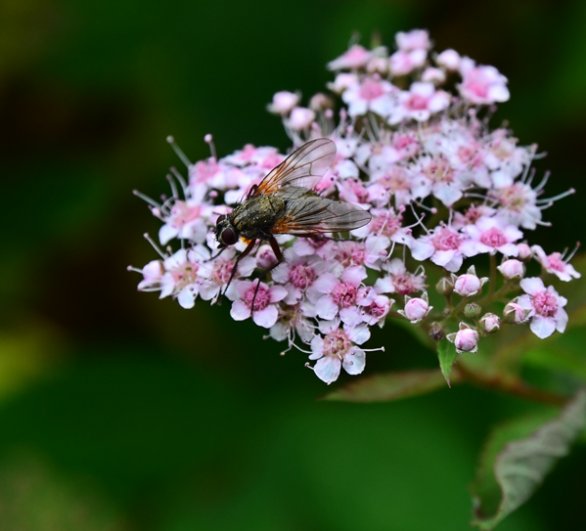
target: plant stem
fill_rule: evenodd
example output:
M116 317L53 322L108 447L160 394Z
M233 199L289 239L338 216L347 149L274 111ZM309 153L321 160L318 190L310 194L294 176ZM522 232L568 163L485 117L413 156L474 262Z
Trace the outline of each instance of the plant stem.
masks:
M569 397L541 390L527 385L523 382L517 379L506 379L500 376L490 376L472 370L463 364L459 363L453 368L458 374L462 381L467 381L479 387L495 390L537 402L557 406L564 405L569 399Z

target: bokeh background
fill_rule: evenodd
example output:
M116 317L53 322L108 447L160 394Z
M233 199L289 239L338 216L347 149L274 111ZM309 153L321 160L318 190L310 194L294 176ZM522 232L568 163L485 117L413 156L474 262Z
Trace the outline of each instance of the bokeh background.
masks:
M279 345L261 339L261 331L251 324L231 322L227 307L199 304L190 312L135 290L138 277L125 271L127 264L142 265L153 256L141 233L157 230L157 223L130 191L135 187L155 196L165 191L165 170L177 160L163 139L171 132L193 160L208 156L202 136L211 131L222 155L249 142L289 147L279 121L264 110L275 90L301 90L306 96L322 89L329 76L324 65L343 51L356 32L367 45L373 34L392 46L395 31L428 27L439 51L450 46L482 63L493 64L509 77L512 96L495 120L507 119L523 144L537 142L549 156L537 164L538 172L553 171L548 190L553 194L575 185L579 193L547 211L555 227L541 229L541 241L548 250L571 246L583 235L584 161L586 130L586 3L577 1L511 0L436 2L429 0L337 0L173 2L150 0L1 0L0 5L0 147L2 185L0 285L0 531L89 530L396 530L468 529L471 512L468 490L482 443L493 424L529 409L524 402L463 386L400 403L356 405L318 401L326 389L305 367L300 353L278 357ZM586 453L584 445L560 463L536 497L501 526L503 530L577 529L586 524L582 495ZM435 364L434 358L402 330L388 327L375 339L387 345L387 353L370 355L368 372Z

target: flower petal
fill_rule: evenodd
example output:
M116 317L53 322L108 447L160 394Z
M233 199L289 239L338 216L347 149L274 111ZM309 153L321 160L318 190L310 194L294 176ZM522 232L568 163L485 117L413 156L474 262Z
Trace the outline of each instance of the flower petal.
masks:
M550 318L546 318L541 316L534 316L531 321L530 328L533 333L541 339L547 338L554 332L556 327L556 323L554 319Z
M365 367L365 352L360 349L354 349L353 351L345 355L343 359L343 367L346 372L351 375L356 375L362 373Z
M314 369L315 375L328 385L337 380L340 373L342 363L341 363L340 359L334 356L324 356L315 363Z

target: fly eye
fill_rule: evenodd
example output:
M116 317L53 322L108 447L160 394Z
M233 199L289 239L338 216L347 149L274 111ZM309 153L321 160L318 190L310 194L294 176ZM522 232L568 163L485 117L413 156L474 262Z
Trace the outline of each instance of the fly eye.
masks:
M232 245L236 243L238 238L237 237L236 233L232 228L228 227L228 228L223 229L220 235L220 239L223 244L227 246Z

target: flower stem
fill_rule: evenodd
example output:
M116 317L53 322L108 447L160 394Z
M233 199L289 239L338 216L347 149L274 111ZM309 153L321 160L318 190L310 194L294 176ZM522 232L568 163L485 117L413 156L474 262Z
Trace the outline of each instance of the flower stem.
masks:
M559 406L564 405L569 399L569 397L541 390L527 385L519 379L504 378L501 376L491 376L472 370L461 363L454 366L454 370L463 381L467 381L479 387L500 391L512 395L527 399L532 401L550 405Z

